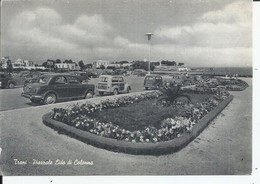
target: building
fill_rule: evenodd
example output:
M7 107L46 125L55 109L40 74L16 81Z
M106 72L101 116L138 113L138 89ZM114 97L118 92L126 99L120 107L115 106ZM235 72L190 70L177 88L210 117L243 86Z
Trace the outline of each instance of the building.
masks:
M190 71L190 68L184 67L179 67L178 70L180 72L185 72Z
M12 63L11 62L11 61L9 57L10 56L6 57L2 57L0 61L0 64L1 68L6 69L8 65L8 62Z
M33 61L25 60L19 58L14 62L12 63L12 67L15 68L30 69L28 70L32 69L35 69L35 65Z
M71 63L55 63L55 68L57 68L59 70L79 70L79 68L77 67L75 62Z
M106 69L107 67L110 63L109 61L103 60L97 60L93 62L93 68L96 69L100 68L101 65L103 65Z

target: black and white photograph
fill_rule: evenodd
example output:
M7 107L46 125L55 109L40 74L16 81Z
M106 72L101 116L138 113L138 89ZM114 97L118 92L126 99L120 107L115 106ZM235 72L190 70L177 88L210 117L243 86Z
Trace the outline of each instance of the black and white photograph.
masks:
M253 171L253 96L253 2L249 0L73 0L2 0L1 5L0 117L0 171L3 176L152 176L238 175L251 176Z

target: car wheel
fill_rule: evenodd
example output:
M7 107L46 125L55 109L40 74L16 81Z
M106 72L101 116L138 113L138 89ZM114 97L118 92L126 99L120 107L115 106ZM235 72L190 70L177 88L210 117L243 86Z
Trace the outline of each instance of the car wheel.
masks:
M129 93L130 91L130 87L127 87L127 91L125 92Z
M56 101L56 95L52 93L50 93L46 95L44 99L44 104L54 104Z
M94 93L92 93L94 92L90 90L86 93L85 98L86 99L93 98Z
M14 89L14 82L13 84L12 82L8 84L8 88L12 89L13 87Z
M118 95L118 89L114 89L113 93L114 95Z
M102 96L104 95L104 92L99 92L99 95Z

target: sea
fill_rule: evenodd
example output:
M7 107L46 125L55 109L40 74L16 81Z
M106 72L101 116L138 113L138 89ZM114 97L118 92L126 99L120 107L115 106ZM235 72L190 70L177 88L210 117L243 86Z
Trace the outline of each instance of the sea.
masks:
M209 74L224 75L229 74L227 75L238 74L240 76L252 77L253 73L253 68L251 67L211 67L213 68L207 67L203 67L205 68L195 68L193 69L198 69L199 71L203 71L204 74Z

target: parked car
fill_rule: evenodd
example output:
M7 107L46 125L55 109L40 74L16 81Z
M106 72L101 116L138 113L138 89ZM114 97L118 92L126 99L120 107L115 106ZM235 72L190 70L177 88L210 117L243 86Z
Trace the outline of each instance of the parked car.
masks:
M11 74L1 72L0 75L0 87L3 88L14 88L15 86L16 85L17 85L16 81L14 79Z
M95 87L94 84L82 84L79 78L73 75L65 74L48 74L40 76L36 83L29 84L25 86L21 95L26 98L29 98L32 102L37 103L42 102L45 104L50 104L54 103L58 100L66 100L82 98L92 98L94 94Z
M144 80L144 87L146 90L151 89L158 89L162 87L163 87L163 81L162 76L158 75L147 75Z
M99 81L96 87L96 91L100 94L98 95L102 95L105 93L111 93L115 95L116 95L121 92L124 92L129 93L131 89L131 88L130 84L129 84L124 81L124 77L122 76L103 75L102 75L99 77Z
M88 71L86 71L88 77L91 78L98 78L99 76L100 75L96 72Z
M82 82L86 82L90 79L87 73L85 72L75 72L71 74L77 76L80 80Z
M134 71L134 75L141 76L145 76L148 72L143 69L135 69Z

